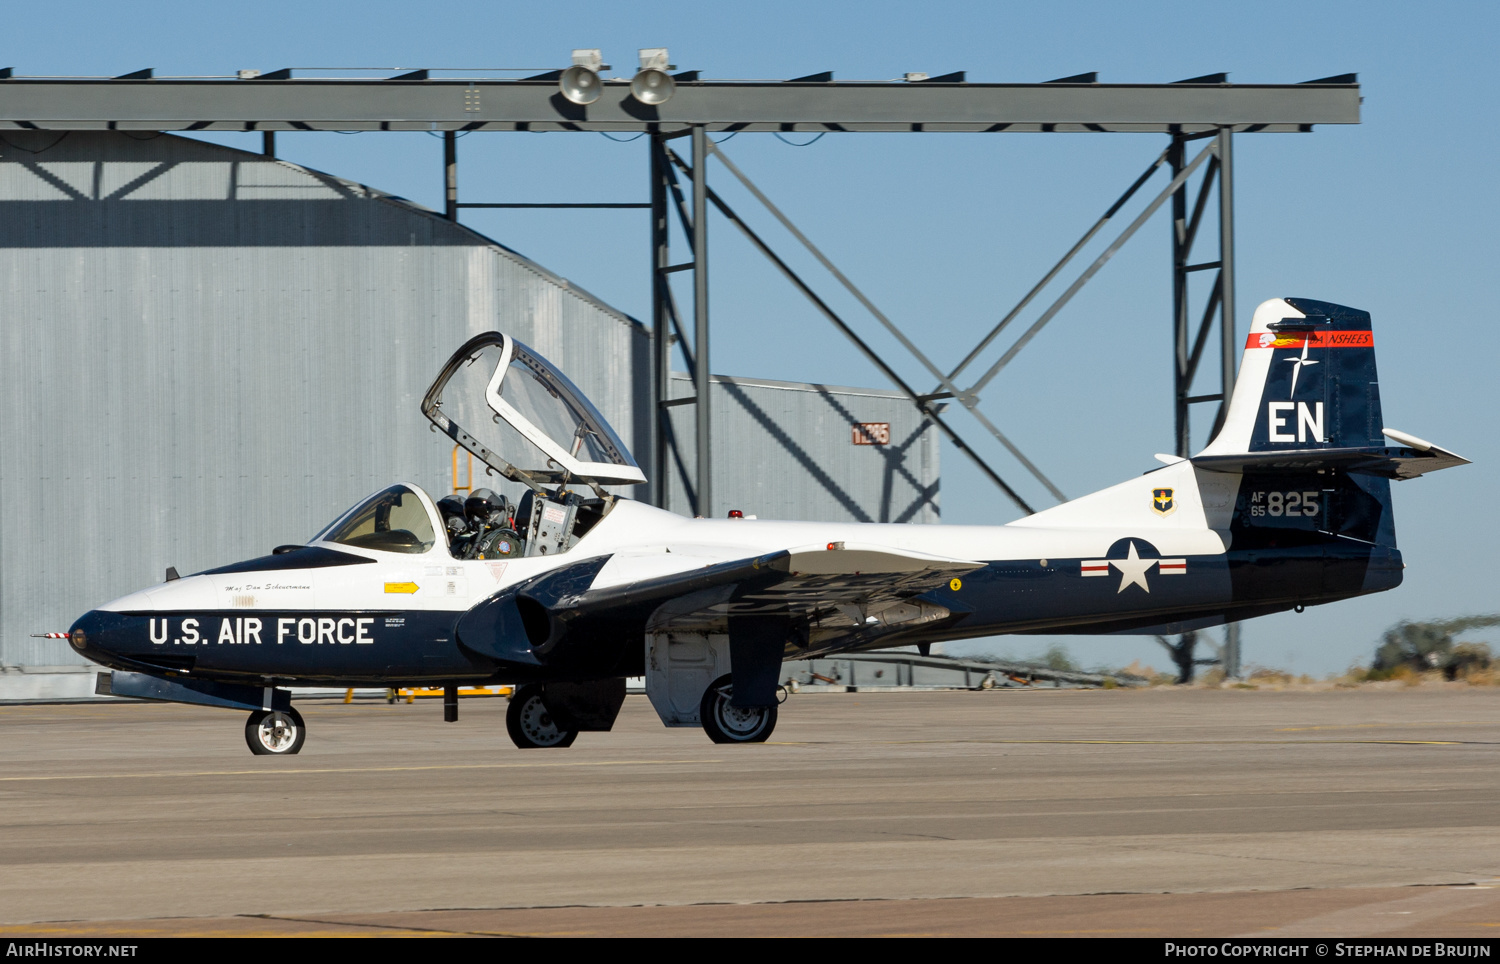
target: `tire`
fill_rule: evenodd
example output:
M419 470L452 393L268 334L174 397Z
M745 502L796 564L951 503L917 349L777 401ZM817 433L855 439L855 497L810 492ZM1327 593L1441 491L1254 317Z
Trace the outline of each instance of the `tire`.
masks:
M711 741L721 744L766 742L774 729L777 721L777 707L773 705L767 707L745 708L731 706L732 677L726 674L713 682L705 692L700 703L700 721Z
M254 711L250 713L245 729L246 741L252 753L259 755L293 755L299 753L306 739L306 726L300 714L294 709L283 711Z
M518 688L509 705L506 716L506 725L509 736L518 748L559 748L571 746L578 734L578 730L567 730L559 726L545 706L541 685L528 684Z

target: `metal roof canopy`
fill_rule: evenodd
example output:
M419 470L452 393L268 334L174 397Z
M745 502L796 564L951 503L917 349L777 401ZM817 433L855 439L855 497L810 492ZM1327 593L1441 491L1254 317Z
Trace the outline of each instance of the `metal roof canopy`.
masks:
M1084 83L1002 84L919 82L680 81L668 103L650 107L632 98L628 81L605 80L600 100L582 107L562 97L555 80L268 79L216 80L130 77L88 79L0 78L0 129L17 127L59 130L114 129L243 131L252 130L392 130L671 131L703 125L712 131L1002 132L1057 131L1192 133L1232 124L1238 131L1301 132L1316 124L1359 123L1360 95L1352 74L1287 86L1189 82L1145 85Z
M444 131L445 215L455 221L461 208L650 208L652 221L654 430L652 463L663 505L673 440L670 407L696 405L696 477L689 493L695 515L711 515L707 209L716 208L1024 512L1033 510L941 417L939 399L954 398L1056 498L1064 496L978 408L978 393L1170 197L1172 204L1172 243L1175 434L1178 455L1189 455L1189 410L1194 403L1217 402L1221 421L1236 377L1232 134L1310 132L1315 124L1358 124L1362 98L1355 73L1290 84L1230 84L1222 72L1169 84L1100 84L1093 72L1039 84L968 84L963 73L899 81L833 82L831 72L784 81L704 81L693 71L675 74L675 93L655 107L634 98L628 79L605 78L597 101L580 106L561 95L558 70L521 80L431 79L426 69L387 78L292 78L292 68L238 78L157 78L149 68L114 78L22 78L0 69L0 129L202 131L261 131L265 153L274 155L276 131ZM1156 133L1170 135L1169 145L1084 235L951 372L944 373L867 298L706 136L708 132L1091 133ZM651 201L625 203L458 202L456 133L469 131L649 132ZM923 395L911 387L706 184L710 152L937 379L937 387ZM976 382L961 389L956 380L1164 164L1172 180ZM1222 663L1230 676L1239 675L1238 627L1230 623L1218 660L1194 660L1195 633L1185 633L1177 645L1157 637L1171 652L1186 682L1195 663ZM1218 259L1190 264L1200 221L1212 193L1218 194ZM1190 392L1215 321L1219 330L1220 392L1192 396ZM1195 336L1188 315L1188 278L1201 270L1215 274ZM681 270L693 272L693 323L690 335L676 306L669 278ZM695 396L670 398L670 353L675 342L694 378ZM671 263L669 210L674 208L691 253L690 261ZM691 135L691 163L669 148L669 140ZM1211 142L1189 161L1187 143L1210 138ZM1189 180L1201 168L1196 192Z

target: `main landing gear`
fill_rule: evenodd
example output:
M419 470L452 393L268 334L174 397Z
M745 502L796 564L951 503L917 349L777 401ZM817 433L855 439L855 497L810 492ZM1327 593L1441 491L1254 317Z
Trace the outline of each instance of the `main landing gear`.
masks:
M700 706L700 719L702 727L713 742L720 744L765 742L773 731L777 721L777 706L751 707L738 707L731 704L733 690L731 675L724 675L715 680L703 694Z
M259 755L296 755L303 746L306 736L306 727L301 715L294 709L283 710L259 710L250 712L245 729L246 740L252 753Z
M733 704L736 683L729 634L720 632L650 632L645 639L645 692L665 727L701 726L708 737L717 744L765 743L775 728L778 713L777 704L786 692L773 684L781 665L782 645L774 634L764 637L774 645L774 659L747 659L738 680L742 695L759 706L738 706Z
M578 730L562 728L544 703L542 686L534 684L520 686L507 708L506 723L508 734L518 748L566 747L572 745L578 734Z

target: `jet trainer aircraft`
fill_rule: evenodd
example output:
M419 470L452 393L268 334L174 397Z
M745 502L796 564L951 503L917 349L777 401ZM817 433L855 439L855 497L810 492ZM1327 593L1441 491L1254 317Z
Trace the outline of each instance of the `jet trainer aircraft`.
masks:
M256 754L297 754L307 733L287 686L445 686L445 719L457 719L457 685L516 683L507 716L508 733L519 747L564 747L583 731L609 731L624 700L626 677L644 675L650 701L666 726L700 726L718 743L764 742L775 727L782 660L1005 633L1173 633L1394 588L1402 578L1389 483L1468 461L1423 440L1383 427L1369 313L1319 301L1290 298L1267 301L1256 310L1225 424L1206 449L1191 459L1157 456L1165 464L1139 477L1002 526L933 526L685 518L605 491L646 479L595 407L552 364L506 334L473 337L449 360L423 401L423 414L464 448L527 491L517 504L485 490L436 502L416 485L398 484L375 493L304 544L144 589L85 614L69 630L73 648L114 671L99 677L99 692L248 710L246 741Z

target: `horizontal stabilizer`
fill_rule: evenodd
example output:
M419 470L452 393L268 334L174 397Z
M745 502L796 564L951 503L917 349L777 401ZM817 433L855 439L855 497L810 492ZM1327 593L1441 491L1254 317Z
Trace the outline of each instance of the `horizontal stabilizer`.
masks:
M1472 461L1417 437L1393 429L1382 429L1382 433L1389 438L1420 453L1420 458L1409 460L1410 470L1397 478L1411 478L1432 471L1471 463Z
M1394 430L1384 429L1383 434L1402 445L1312 448L1217 455L1201 455L1191 459L1195 466L1210 471L1235 472L1246 471L1302 471L1331 469L1368 474L1393 479L1411 479L1433 471L1470 463L1467 459L1418 438Z

